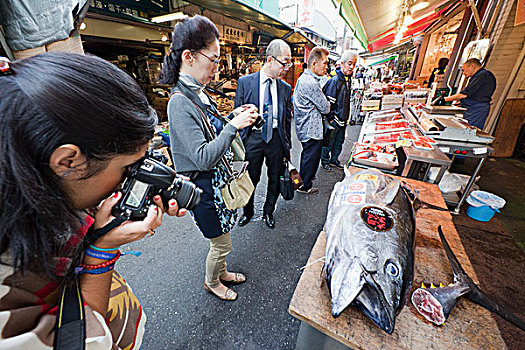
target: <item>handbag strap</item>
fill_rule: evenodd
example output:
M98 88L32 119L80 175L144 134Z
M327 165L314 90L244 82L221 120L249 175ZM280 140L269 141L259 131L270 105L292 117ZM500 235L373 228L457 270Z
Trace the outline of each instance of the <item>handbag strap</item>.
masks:
M215 132L208 119L202 110L197 103L196 103L191 99L183 94L182 92L178 91L174 91L173 94L181 95L187 98L191 102L192 102L199 112L201 116L204 125L205 131L210 141L216 138ZM230 165L225 156L221 156L221 160L226 170L227 175L231 178L234 178L235 176L234 172Z

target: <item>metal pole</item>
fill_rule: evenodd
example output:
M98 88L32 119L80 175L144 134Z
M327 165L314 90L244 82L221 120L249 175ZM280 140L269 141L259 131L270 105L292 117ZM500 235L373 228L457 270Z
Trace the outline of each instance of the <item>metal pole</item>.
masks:
M466 186L461 198L456 207L454 211L455 214L459 214L461 206L464 202L468 195L471 188L474 183L477 176L485 161L488 156L488 154L483 157L480 160L474 172L470 178Z

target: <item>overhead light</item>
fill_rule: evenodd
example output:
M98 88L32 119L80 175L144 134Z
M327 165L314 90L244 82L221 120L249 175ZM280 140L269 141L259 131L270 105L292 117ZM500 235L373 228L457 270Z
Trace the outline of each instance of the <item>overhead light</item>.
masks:
M180 20L185 18L188 17L188 16L181 12L175 12L177 13L172 13L164 15L151 18L151 21L155 23L169 22L172 21Z
M414 23L414 20L411 15L408 14L404 17L402 25L405 27L408 27L410 24Z
M415 4L411 7L411 12L419 11L429 6L429 2L427 1L422 1Z
M81 30L87 29L85 28L87 27L85 23L86 22L82 22L79 28Z
M162 34L161 37L161 41L165 42L168 41L168 37L164 34Z
M401 31L397 31L399 32L397 33L393 42L393 44L399 44L403 37L403 33Z

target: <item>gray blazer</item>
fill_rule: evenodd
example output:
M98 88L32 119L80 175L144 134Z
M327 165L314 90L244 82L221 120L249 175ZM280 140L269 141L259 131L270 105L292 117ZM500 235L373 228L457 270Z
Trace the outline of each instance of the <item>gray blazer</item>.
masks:
M200 172L209 171L217 165L230 146L234 139L238 129L229 123L225 125L222 131L215 139L208 141L203 123L201 114L195 105L196 103L204 114L210 106L205 105L199 98L196 93L191 90L183 83L179 81L172 92L180 91L184 95L176 94L172 94L168 106L169 127L171 147L175 169L180 173L187 174L193 172Z

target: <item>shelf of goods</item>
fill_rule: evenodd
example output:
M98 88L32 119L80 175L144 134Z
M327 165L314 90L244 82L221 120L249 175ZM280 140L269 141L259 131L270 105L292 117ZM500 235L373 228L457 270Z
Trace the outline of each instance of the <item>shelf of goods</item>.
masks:
M233 92L228 92L222 96L217 94L210 94L217 104L217 108L221 115L225 116L232 112L234 108L234 99L235 93Z
M373 167L388 171L395 172L401 175L424 180L426 179L432 163L441 167L440 172L436 180L439 181L450 161L437 146L436 140L424 134L418 122L405 108L371 112L366 117L358 141L354 146L351 158L351 164L358 166ZM414 171L416 162L425 163L424 175L419 174L420 170Z

